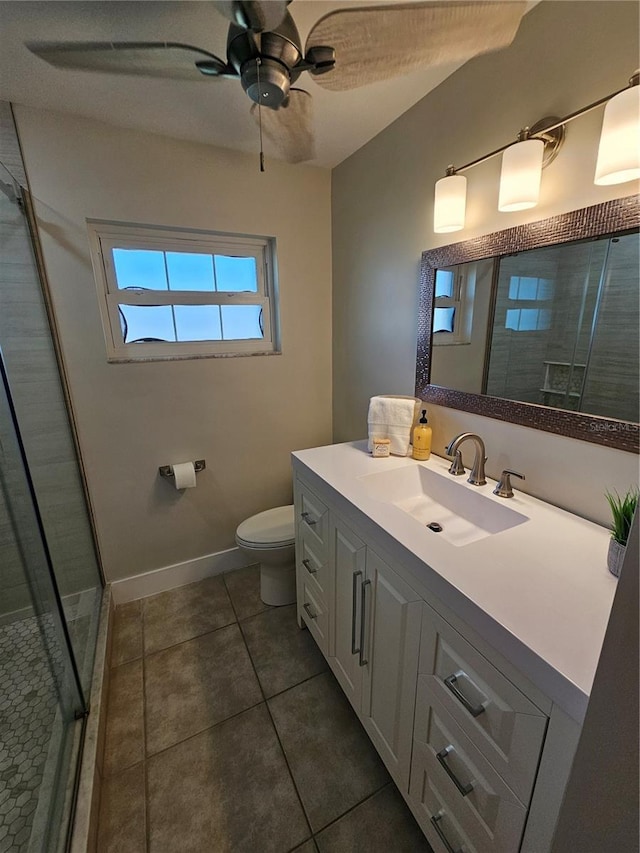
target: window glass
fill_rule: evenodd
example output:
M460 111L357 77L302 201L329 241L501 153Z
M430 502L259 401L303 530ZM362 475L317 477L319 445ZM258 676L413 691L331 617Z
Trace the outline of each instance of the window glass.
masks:
M115 248L112 251L118 289L137 288L160 290L167 290L167 282L164 255L162 251Z
M454 272L450 270L442 270L436 270L435 281L435 297L440 298L444 297L451 298L453 297L454 284Z
M166 260L170 290L195 291L215 291L212 256L207 254L176 252L166 252Z
M124 343L145 342L152 340L175 342L176 338L172 308L171 306L142 306L119 304L119 312Z
M234 257L215 254L214 258L216 282L218 291L245 292L257 292L258 287L255 257Z
M433 330L435 332L444 332L453 333L454 329L455 307L437 307L434 309Z
M221 306L223 334L226 340L263 338L262 323L262 310L260 306L253 305L245 306Z
M176 332L177 341L191 341L222 340L222 335L220 313L220 306L214 305L174 305Z

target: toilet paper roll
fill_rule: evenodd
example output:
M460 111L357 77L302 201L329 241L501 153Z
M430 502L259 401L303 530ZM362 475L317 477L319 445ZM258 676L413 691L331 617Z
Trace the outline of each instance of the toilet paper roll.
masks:
M177 490L181 490L187 488L192 488L196 486L196 474L193 462L185 462L173 464L174 480L174 485Z

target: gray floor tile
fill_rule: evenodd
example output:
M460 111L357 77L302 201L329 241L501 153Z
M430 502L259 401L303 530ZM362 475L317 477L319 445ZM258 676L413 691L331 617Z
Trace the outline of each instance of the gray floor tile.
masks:
M263 704L171 748L149 760L148 769L150 853L258 853L283 853L301 843L310 833L270 719Z
M270 697L287 689L327 669L326 661L308 630L301 630L297 624L295 604L289 606L275 608L246 620L242 623L241 628L265 696Z
M320 853L352 853L359 850L374 853L433 853L431 848L396 788L391 784L355 808L319 834L316 838Z
M144 764L141 763L107 780L102 785L98 836L98 853L144 853L146 847Z
M318 853L318 849L313 839L311 839L302 845L296 848L292 853Z
M235 624L148 656L145 660L145 682L147 754L158 752L260 702L262 695L238 626Z
M143 760L144 754L143 670L142 672L142 660L127 663L113 669L110 676L103 762L104 774L108 776L115 774Z
M143 603L144 621L144 637L145 653L148 654L191 639L235 622L236 618L222 576L216 576L144 599Z
M313 830L319 830L387 783L390 777L331 673L327 672L311 679L269 700L269 706L288 761Z
M142 628L141 601L137 600L120 605L115 609L113 624L113 634L111 646L111 666L117 666L125 662L140 658L142 654Z
M239 621L272 608L260 600L260 572L259 565L255 565L224 574L224 580L226 585Z

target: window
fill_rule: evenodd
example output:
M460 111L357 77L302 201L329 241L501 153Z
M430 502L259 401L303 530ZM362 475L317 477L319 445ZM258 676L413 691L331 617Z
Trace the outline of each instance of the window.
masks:
M549 279L530 276L515 276L511 275L509 281L508 297L510 306L514 303L525 303L517 307L508 307L505 316L505 328L514 331L539 331L551 329L552 314L549 307L533 307L531 303L549 302L553 299L554 291L554 281Z
M274 275L275 241L270 238L240 236L96 222L89 222L90 241L109 361L120 361L277 352L277 312Z
M470 341L476 271L474 264L451 268L437 269L435 275L435 287L433 321L433 345L466 344Z

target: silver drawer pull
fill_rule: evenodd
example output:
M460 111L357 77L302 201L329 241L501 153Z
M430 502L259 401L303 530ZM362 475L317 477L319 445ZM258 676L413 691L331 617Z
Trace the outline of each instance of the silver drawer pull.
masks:
M306 525L312 526L316 525L317 521L311 517L309 513L305 511L304 510L301 514L302 519L308 524Z
M462 796L467 796L473 789L473 785L461 783L453 771L448 765L445 760L450 753L455 751L453 745L450 744L435 755L437 759Z
M460 671L444 679L444 684L470 713L475 718L485 711L485 707L481 704L477 705L473 705L463 694L456 685L456 683L461 676L468 678L464 672Z
M359 654L361 649L356 647L356 630L357 608L357 596L358 580L362 575L362 571L357 571L353 573L352 580L352 614L351 637L351 651L352 655Z
M306 558L302 560L302 564L305 568L310 574L313 574L317 573L318 569L316 568L312 568L312 564L308 558Z
M445 835L440 823L443 816L442 811L440 813L431 817L430 821L443 844L448 852L449 853L462 853L461 848L455 849L452 847Z
M313 620L317 619L318 615L318 614L313 612L309 603L304 603L303 607L308 616Z

